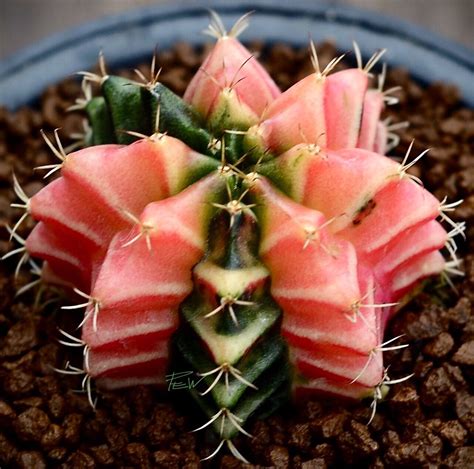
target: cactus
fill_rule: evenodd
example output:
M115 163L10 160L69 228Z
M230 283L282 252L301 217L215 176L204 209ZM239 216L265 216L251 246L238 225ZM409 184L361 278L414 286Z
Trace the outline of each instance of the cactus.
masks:
M425 277L442 273L458 273L454 237L463 233L464 225L452 222L448 215L459 203L438 202L408 171L424 153L409 162L411 146L402 164L383 155L394 141L390 126L380 119L384 106L397 100L383 89L385 67L376 89L368 89L370 72L384 51L377 52L365 66L356 46L357 67L335 72L340 56L321 70L313 42L310 46L314 72L283 93L236 36L247 26L247 15L227 33L216 14L207 32L216 37L217 43L189 85L183 99L161 84L153 61L150 80L134 81L107 74L102 57L100 75L84 72L86 98L77 102L89 117L88 147L66 155L56 132L56 145L44 136L60 163L43 167L50 175L59 171L61 175L30 199L15 180L15 191L23 203L14 205L26 211L10 234L23 245L6 256L21 253L20 265L32 258L43 260L42 279L74 289L81 302L65 309L85 309L80 339L63 330L61 343L84 348L84 368L70 366L63 372L82 375L92 404L92 379L98 387L111 389L139 384L165 384L167 374L190 369L202 378L199 387L188 391L209 420L197 429L213 427L220 440L213 457L225 444L236 457L246 460L231 440L240 432L251 436L243 427L251 416L270 414L293 394L326 393L358 399L371 396L373 411L391 383L382 360L383 351L404 347L384 338L385 325ZM28 214L38 222L25 242L15 231ZM98 82L101 95L92 98L89 82ZM445 247L454 259L447 263L439 251ZM452 225L449 234L437 219Z

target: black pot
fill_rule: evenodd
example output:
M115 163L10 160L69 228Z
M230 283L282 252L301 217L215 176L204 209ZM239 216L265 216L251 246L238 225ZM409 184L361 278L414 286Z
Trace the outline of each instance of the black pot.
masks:
M405 66L416 79L425 83L439 81L455 84L460 90L464 101L468 106L474 106L474 54L471 50L422 29L415 25L367 11L345 6L333 6L309 0L294 0L278 4L271 0L236 0L231 3L225 0L208 0L200 3L182 1L127 12L117 16L104 18L75 29L55 35L8 58L0 66L0 77L1 103L12 109L33 102L46 86L80 70L88 69L96 62L99 50L103 50L108 62L112 67L131 65L150 56L156 44L161 49L166 48L178 41L186 41L195 44L204 43L205 37L200 33L208 23L208 8L216 9L226 24L231 24L240 16L249 11L255 11L250 27L242 36L243 41L258 39L267 43L284 42L297 46L307 45L309 34L316 41L333 40L340 50L351 50L353 40L357 41L364 56L369 56L378 48L387 48L386 60L390 66Z

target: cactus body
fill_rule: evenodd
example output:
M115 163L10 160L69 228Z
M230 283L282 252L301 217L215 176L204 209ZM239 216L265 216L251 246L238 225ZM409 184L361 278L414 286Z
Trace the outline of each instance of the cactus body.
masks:
M191 82L182 100L155 79L145 85L109 75L100 78L102 96L90 99L85 108L91 123L90 147L62 156L61 175L26 203L29 211L38 223L26 241L27 253L44 261L44 277L73 287L86 299L80 344L85 346L84 372L101 387L115 388L140 384L164 384L167 373L189 369L203 378L199 388L189 391L229 449L243 459L231 440L251 415L266 415L287 399L291 390L298 393L322 392L356 398L378 395L385 378L382 354L385 324L422 278L442 272L446 264L439 251L451 238L437 220L444 207L406 172L409 166L384 156L388 129L380 120L385 98L381 89L368 90L368 66L329 74L334 63L321 72L313 49L314 72L282 94L248 50L215 22L210 31L219 36L215 47Z

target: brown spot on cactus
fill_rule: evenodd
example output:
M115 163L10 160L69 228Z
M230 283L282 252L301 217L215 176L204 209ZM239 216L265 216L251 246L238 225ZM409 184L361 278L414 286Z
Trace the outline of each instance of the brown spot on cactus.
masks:
M372 211L376 206L376 204L374 200L371 199L365 203L361 209L359 209L357 216L352 220L353 225L359 225L365 218L369 216Z

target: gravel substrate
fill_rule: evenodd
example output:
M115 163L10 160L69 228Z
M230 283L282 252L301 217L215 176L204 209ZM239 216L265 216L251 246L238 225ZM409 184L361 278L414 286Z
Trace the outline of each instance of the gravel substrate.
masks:
M15 289L35 279L24 268L15 282L14 275L15 261L0 262L0 467L25 468L62 467L66 468L123 467L150 468L248 467L337 468L349 467L392 468L474 467L474 323L473 319L474 285L474 111L462 107L456 89L442 83L422 88L401 69L389 72L388 86L401 85L400 104L386 112L396 121L408 120L412 126L404 132L395 155L403 155L411 140L415 138L414 154L428 147L433 149L417 166L416 173L440 200L447 195L449 200L466 199L453 218L467 221L467 241L460 246L460 256L465 258L465 278L455 280L458 295L434 282L421 294L400 312L387 331L387 339L404 333L409 348L384 355L392 379L416 373L409 381L392 387L387 399L378 406L377 414L370 426L366 425L370 414L369 403L349 403L314 399L265 420L254 422L249 430L256 438L240 438L236 444L248 459L259 466L245 466L229 455L218 456L211 464L199 463L217 445L211 435L188 433L197 423L181 409L186 394L159 392L147 386L100 395L97 411L92 410L85 395L72 392L81 384L76 379L60 376L50 368L63 366L68 354L57 342L57 326L73 331L70 317L59 310L58 291L51 288L31 291L15 299ZM15 199L11 185L13 168L27 194L32 195L44 185L41 175L32 171L32 167L52 163L52 157L40 136L39 130L60 127L62 137L81 130L81 117L79 113L66 114L65 110L80 93L79 85L72 79L46 89L37 108L23 108L12 114L0 108L0 223L13 225L21 213L8 205ZM284 89L311 71L307 50L297 50L278 44L264 55L265 64L280 86ZM181 93L201 62L203 53L182 44L159 55L163 82ZM0 256L12 249L6 230L1 229ZM321 62L325 62L336 53L330 45L320 47ZM25 237L34 224L29 219L18 232ZM252 49L262 49L258 43Z

